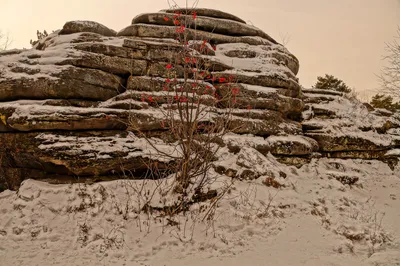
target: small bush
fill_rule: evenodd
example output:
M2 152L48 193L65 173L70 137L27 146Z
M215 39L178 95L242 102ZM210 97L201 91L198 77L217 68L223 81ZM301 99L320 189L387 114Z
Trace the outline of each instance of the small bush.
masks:
M31 38L30 43L33 47L34 46L42 39L48 36L48 34L46 30L45 30L42 32L38 30L37 31L37 40L33 41Z

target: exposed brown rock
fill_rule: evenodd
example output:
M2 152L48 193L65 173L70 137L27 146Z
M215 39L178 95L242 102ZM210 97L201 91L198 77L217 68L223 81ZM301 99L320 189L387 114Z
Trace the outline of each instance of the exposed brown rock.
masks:
M117 76L99 70L68 67L60 67L60 70L47 77L27 74L21 77L7 78L0 82L0 101L8 101L22 99L76 99L99 100L106 100L118 94L122 89L123 79ZM53 67L57 70L57 65Z
M228 151L237 153L238 159L234 166L215 166L223 173L233 177L252 179L264 175L277 178L282 175L274 170L273 155L282 158L310 158L318 148L317 142L301 136L302 130L300 119L304 106L301 89L296 76L300 66L297 58L267 34L232 15L218 11L206 9L195 9L197 30L191 29L189 23L185 29L190 41L187 46L182 44L173 22L174 17L173 10L163 12L140 15L133 20L133 24L117 33L98 23L74 21L66 23L63 29L55 32L43 39L31 50L19 50L7 53L0 53L0 118L0 189L9 188L16 189L22 180L27 177L54 182L75 182L76 177L88 180L107 180L122 177L128 170L133 172L134 177L141 177L147 168L146 163L157 164L163 175L169 172L168 164L173 162L164 158L147 158L148 152L138 136L157 137L161 143L172 143L176 141L164 126L165 117L160 108L177 108L176 102L172 101L166 83L181 85L182 91L193 93L188 98L209 107L210 116L203 119L202 123L209 125L223 122L233 103L235 107L227 127L239 139L248 139L247 144L228 142ZM182 86L182 77L192 78L201 72L197 86L190 84ZM194 58L196 62L187 67L186 57ZM193 19L191 9L188 14L181 14L181 18ZM239 87L239 93L232 94L232 87ZM273 135L281 135L280 142L273 140ZM223 147L225 141L221 139L215 143ZM258 159L252 163L254 152ZM251 143L255 137L259 141Z
M227 36L257 36L265 39L273 43L277 42L267 34L263 32L259 29L255 27L245 24L231 20L227 20L209 17L202 17L200 16L194 19L189 15L182 15L177 19L188 28L193 29L220 34ZM149 24L171 26L175 26L174 23L175 19L173 14L163 13L148 13L139 15L132 20L132 24Z
M132 36L146 38L144 37L155 38L165 38L176 39L179 35L176 31L176 27L170 26L165 26L146 24L135 24L127 27L118 32L116 36ZM259 39L254 37L248 36L228 36L220 34L207 32L203 31L190 29L186 29L187 35L188 40L207 40L215 44L228 43L247 43L253 45L259 45L271 43L267 40Z
M137 145L134 143L141 140L132 137L128 133L108 131L98 132L88 132L67 132L59 134L33 133L20 134L10 133L6 133L0 134L0 142L2 146L0 152L2 167L5 171L5 176L6 182L11 187L16 187L21 180L19 174L31 172L33 174L29 177L45 178L47 174L70 175L84 178L86 176L100 176L128 171L135 176L135 170L139 178L147 168L146 164L157 161L142 157L137 152L141 150L141 144ZM158 160L157 164L160 170L167 170L167 163ZM115 149L114 143L117 142L121 145L120 149Z
M178 13L190 15L193 15L194 10L198 16L202 16L207 17L224 19L231 20L239 22L246 24L246 22L238 17L228 13L217 10L212 9L200 8L191 9L181 8L178 8L174 9L170 9L162 10L159 12L174 13Z
M71 34L81 32L88 32L97 33L101 35L108 36L116 36L116 32L99 23L92 21L70 21L65 24L60 32L60 34Z

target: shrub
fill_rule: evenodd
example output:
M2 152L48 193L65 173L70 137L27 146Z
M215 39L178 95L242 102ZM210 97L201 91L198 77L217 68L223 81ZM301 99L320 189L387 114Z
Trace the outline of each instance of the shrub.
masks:
M203 56L216 48L210 40L196 39L195 29L188 29L196 20L196 13L189 10L184 13L177 12L171 15L163 17L165 21L173 23L176 28L176 42L159 49L159 54L168 52L168 57L158 64L159 69L153 74L154 88L144 91L141 100L161 113L160 126L165 132L170 132L168 144L173 147L174 153L167 153L156 145L150 133L140 130L140 123L133 119L130 123L130 128L145 139L156 152L155 157L161 157L173 162L170 167L175 179L173 186L174 193L180 195L180 202L174 203L174 209L184 210L188 204L222 196L227 190L223 189L218 192L209 188L215 181L216 176L212 174L213 163L217 158L217 153L221 146L219 142L223 136L232 130L231 120L233 109L237 108L241 90L232 74L225 73L213 74L213 63L207 57ZM149 170L150 175L159 172L154 167Z
M380 94L376 94L372 99L370 103L374 108L382 108L393 111L395 110L399 110L400 108L400 102L393 103L393 97L389 96L391 95Z
M325 74L325 76L323 77L317 77L317 82L313 87L313 88L327 90L334 90L340 92L346 93L350 93L352 90L341 80L337 78L332 75Z
M33 47L34 46L42 39L48 36L48 34L46 30L45 30L42 32L38 30L37 31L37 40L33 41L31 38L30 43Z

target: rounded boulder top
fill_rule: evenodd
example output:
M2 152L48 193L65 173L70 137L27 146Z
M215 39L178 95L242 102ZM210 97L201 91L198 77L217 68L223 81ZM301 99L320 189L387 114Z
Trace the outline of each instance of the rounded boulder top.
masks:
M234 15L224 12L218 10L203 8L178 8L174 9L169 9L161 10L158 12L172 13L176 13L176 12L184 14L192 14L192 12L196 12L196 15L200 16L217 18L222 19L232 20L238 22L246 24L246 22L238 17Z
M87 32L96 33L105 36L116 36L116 31L110 29L102 24L92 21L79 20L75 21L72 21L66 22L59 34L63 35L66 34L70 34L83 32Z

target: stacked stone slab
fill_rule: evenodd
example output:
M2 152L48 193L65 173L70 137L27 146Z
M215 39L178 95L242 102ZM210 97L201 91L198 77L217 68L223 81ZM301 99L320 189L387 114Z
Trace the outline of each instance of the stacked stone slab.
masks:
M303 89L306 106L303 114L304 120L302 123L304 135L314 139L318 142L322 155L327 157L336 158L367 159L377 159L388 162L391 167L397 164L400 157L400 112L394 113L384 109L376 109L353 98L336 91L313 89Z
M197 50L197 40L207 40L208 51L198 55L206 63L213 79L234 76L239 85L238 107L234 112L232 123L233 136L258 137L267 143L268 148L258 149L264 155L271 153L281 157L307 156L318 150L318 144L310 138L297 136L302 134L300 120L304 105L296 75L299 69L299 63L295 56L266 33L234 16L220 11L205 9L185 10L168 10L136 16L128 27L116 32L99 23L87 21L68 21L62 29L39 41L32 49L14 50L0 52L0 188L16 188L24 178L63 180L100 180L125 177L127 172L134 176L138 176L147 169L147 159L157 162L159 169L167 171L170 161L156 157L146 158L144 141L129 131L131 122L139 126L141 130L158 137L167 135L160 124L163 117L158 107L139 100L144 96L149 97L160 92L167 76L165 67L171 58L179 54L181 47L176 40L177 34L173 21L177 11L189 18L194 10L198 17L186 29L193 49ZM223 108L214 112L216 116L224 112ZM228 137L226 144L233 143Z

